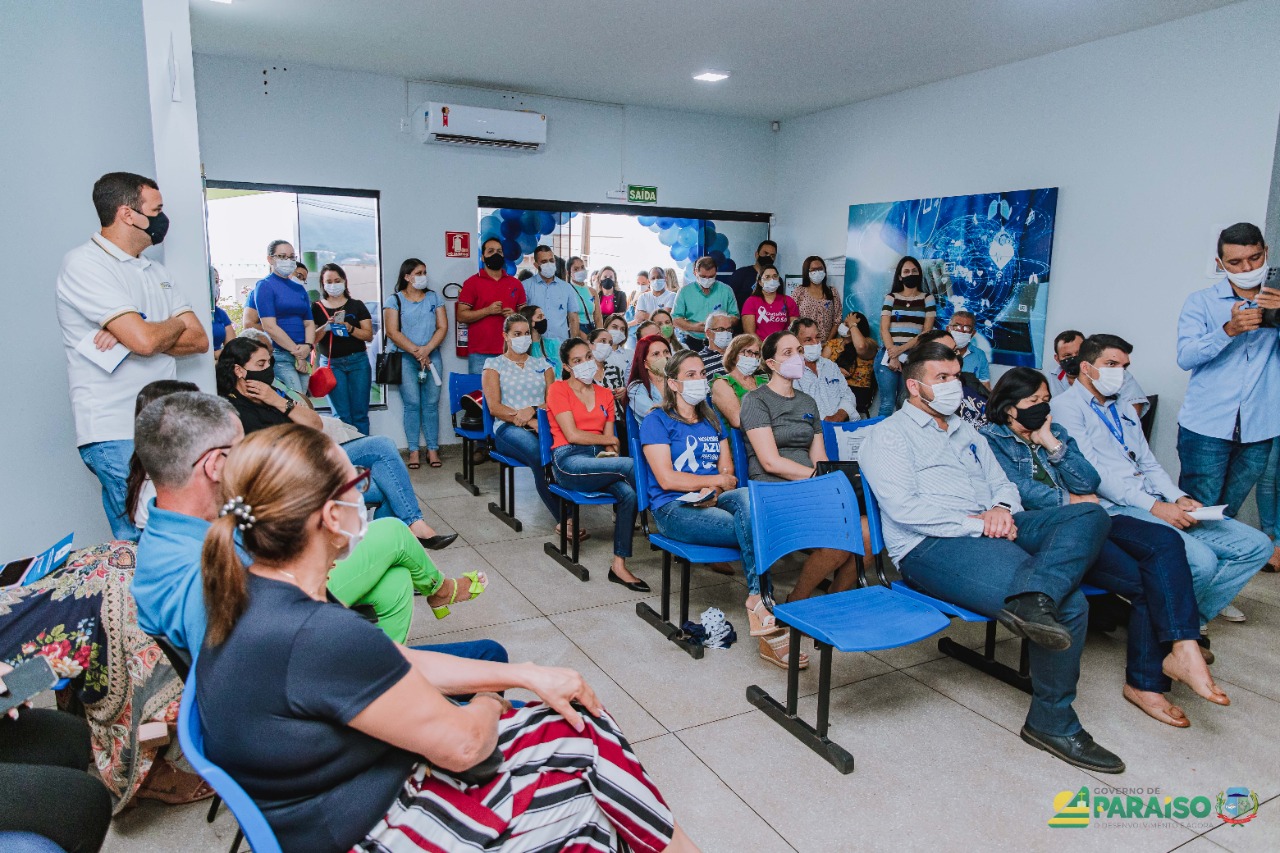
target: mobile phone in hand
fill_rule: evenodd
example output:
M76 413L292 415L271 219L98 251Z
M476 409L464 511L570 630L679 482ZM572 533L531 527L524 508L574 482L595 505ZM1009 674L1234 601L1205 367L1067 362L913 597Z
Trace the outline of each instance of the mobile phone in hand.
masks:
M46 657L37 656L24 662L3 677L4 692L0 694L0 715L4 714L52 687L59 680Z

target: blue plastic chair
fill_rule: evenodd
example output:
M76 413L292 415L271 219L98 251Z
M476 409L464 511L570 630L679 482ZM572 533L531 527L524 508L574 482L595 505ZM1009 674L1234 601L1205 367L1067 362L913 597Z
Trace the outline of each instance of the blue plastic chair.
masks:
M742 561L741 552L735 548L697 545L681 542L645 529L651 547L663 553L661 613L655 612L647 602L638 602L636 606L637 615L694 658L702 659L704 650L703 646L683 639L681 627L689 618L689 594L691 565ZM639 426L632 417L627 443L634 462L635 482L639 512L649 510L649 489L653 481L653 475L644 455L639 436ZM670 620L671 569L673 559L679 564L681 573L680 610L678 623L673 624Z
M196 700L197 685L194 667L187 677L180 706L178 722L178 738L184 754L193 768L217 793L230 809L240 826L231 848L231 853L238 853L241 838L246 839L254 853L283 853L274 833L256 804L231 776L208 759L204 753L204 733L198 704Z
M514 530L518 532L522 530L522 523L515 515L515 469L520 468L528 468L526 464L515 458L498 452L495 447L490 450L490 458L499 464L499 503L489 502L489 511ZM495 422L486 401L482 400L482 415L486 439L493 439Z
M747 483L749 466L745 435L741 429L735 428L728 428L730 447L739 488L745 487Z
M455 474L456 481L476 497L482 492L475 483L475 463L472 457L477 446L488 442L485 430L474 430L464 429L459 426L458 417L461 411L461 401L463 397L482 389L482 376L450 372L448 380L449 402L451 419L455 435L461 438L463 442L462 472Z
M580 541L577 534L580 529L580 506L585 505L612 505L616 502L611 494L603 492L581 492L565 488L555 483L552 462L552 438L549 418L545 409L537 409L540 459L546 471L549 490L560 499L560 523L559 548L550 542L544 544L544 552L584 582L590 579L589 570L579 562ZM574 532L571 544L568 536L570 513Z
M841 460L838 434L849 432L854 432L874 425L884 420L884 416L851 422L841 422L823 421L824 446L828 459L843 461L857 461L856 459L850 460Z
M942 630L949 619L932 606L883 586L863 586L847 591L774 606L773 613L778 623L791 628L785 707L756 684L747 688L747 699L844 774L854 771L853 756L828 738L832 648L845 652L866 652L909 645ZM779 558L804 548L831 548L863 554L859 503L849 479L839 472L802 481L774 483L749 481L756 570L763 575ZM798 717L801 636L813 637L820 656L817 719L816 728Z

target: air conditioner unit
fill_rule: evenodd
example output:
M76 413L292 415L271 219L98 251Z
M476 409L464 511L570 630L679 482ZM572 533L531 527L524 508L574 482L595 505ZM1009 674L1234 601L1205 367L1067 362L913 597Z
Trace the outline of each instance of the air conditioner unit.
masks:
M545 115L533 112L492 109L445 103L430 102L419 108L417 119L418 139L423 142L436 142L527 150L536 150L546 143L547 124Z

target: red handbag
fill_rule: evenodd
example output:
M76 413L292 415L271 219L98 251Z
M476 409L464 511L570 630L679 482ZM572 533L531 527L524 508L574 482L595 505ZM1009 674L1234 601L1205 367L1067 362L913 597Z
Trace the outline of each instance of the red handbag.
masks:
M313 371L308 382L308 395L313 398L324 398L335 389L337 384L336 376L329 366L325 365ZM328 321L331 316L322 303L317 302ZM329 333L330 347L330 360L332 357L333 333L331 329Z

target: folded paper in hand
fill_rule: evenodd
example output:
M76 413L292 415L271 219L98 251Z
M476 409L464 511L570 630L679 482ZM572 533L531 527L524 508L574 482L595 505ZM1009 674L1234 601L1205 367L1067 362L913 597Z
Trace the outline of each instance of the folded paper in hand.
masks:
M1198 521L1215 521L1224 519L1224 512L1226 505L1207 506L1187 513Z
M118 342L112 347L105 351L101 351L95 346L94 339L99 332L93 331L76 345L77 351L108 373L112 373L131 352L124 345Z

